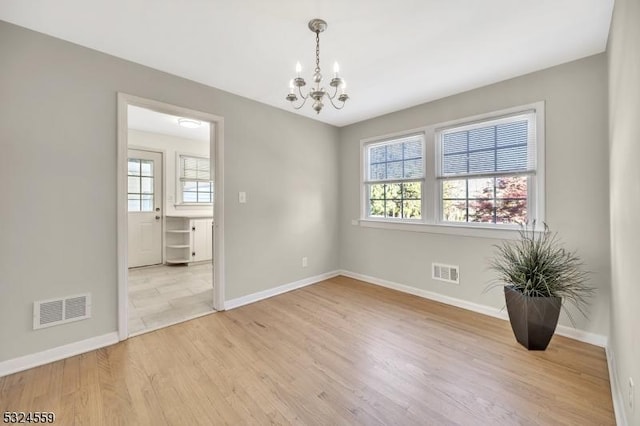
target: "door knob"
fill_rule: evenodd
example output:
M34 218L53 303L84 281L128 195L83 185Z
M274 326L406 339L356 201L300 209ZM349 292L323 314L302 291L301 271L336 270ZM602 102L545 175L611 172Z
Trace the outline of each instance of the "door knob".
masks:
M162 216L156 215L155 218L157 220L159 220L161 217Z
M157 206L155 209L156 212L159 212L160 210L159 206L158 208Z

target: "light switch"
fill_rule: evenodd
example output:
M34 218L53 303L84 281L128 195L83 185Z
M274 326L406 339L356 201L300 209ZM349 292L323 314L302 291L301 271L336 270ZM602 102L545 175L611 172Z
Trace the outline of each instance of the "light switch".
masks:
M239 192L239 198L238 196L239 202L240 203L246 203L246 192Z

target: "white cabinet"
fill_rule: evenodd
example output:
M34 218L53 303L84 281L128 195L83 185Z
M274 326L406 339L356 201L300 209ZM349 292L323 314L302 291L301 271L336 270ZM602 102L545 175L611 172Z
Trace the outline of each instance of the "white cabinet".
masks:
M212 259L212 221L211 217L206 219L193 219L190 221L192 233L192 260L194 262Z
M213 233L212 231L213 219L209 217L167 216L166 229L166 264L172 264L198 262L212 259Z

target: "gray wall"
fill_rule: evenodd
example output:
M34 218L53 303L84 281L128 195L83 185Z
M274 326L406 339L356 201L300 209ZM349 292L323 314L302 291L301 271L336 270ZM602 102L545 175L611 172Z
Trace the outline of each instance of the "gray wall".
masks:
M617 375L629 425L640 425L640 331L640 283L638 279L638 256L640 252L640 230L638 226L638 213L640 209L640 168L638 164L640 156L640 3L636 0L616 0L608 45L609 75L610 198L611 230L611 259L612 271L610 348L615 357ZM628 378L633 377L635 384L635 411L631 411L628 404Z
M297 115L34 32L0 21L0 179L1 184L0 228L0 361L115 331L117 326L116 241L116 92L124 92L225 117L225 192L227 300L337 269L337 224L338 206L337 129ZM93 297L93 315L90 320L32 331L32 301L89 291ZM248 204L237 204L238 191L247 191ZM301 256L309 257L309 268L301 269Z
M607 118L606 56L602 54L590 57L352 125L341 129L340 158L341 162L340 227L341 268L346 270L403 284L484 305L500 308L505 305L499 289L482 294L492 275L487 269L487 260L498 240L470 237L366 228L352 225L350 220L359 218L359 140L540 101L546 101L546 221L552 229L558 231L569 249L577 249L589 270L593 271L592 285L598 288L597 296L593 299L588 320L576 315L576 328L603 335L608 335L610 270L609 263L609 246ZM461 281L459 286L431 280L430 262L461 265ZM570 325L569 321L563 316L560 323Z

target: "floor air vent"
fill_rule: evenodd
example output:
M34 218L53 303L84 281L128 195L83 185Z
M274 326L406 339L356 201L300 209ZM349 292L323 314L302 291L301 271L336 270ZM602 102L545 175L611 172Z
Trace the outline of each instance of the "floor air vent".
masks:
M451 283L459 284L459 266L453 265L448 265L436 263L432 263L432 278L434 279L443 281Z
M91 311L91 298L89 293L85 294L59 299L54 299L34 302L34 329L43 328L89 318Z

